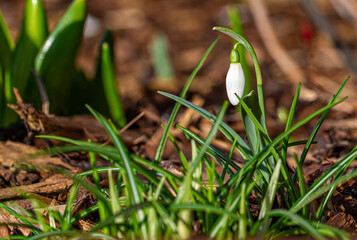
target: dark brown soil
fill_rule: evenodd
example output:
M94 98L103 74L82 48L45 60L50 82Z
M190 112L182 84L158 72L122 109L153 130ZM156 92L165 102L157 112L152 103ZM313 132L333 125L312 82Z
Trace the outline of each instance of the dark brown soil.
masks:
M121 134L130 150L153 160L163 129L159 126L166 122L173 106L174 102L157 94L157 89L178 94L190 74L209 45L220 35L212 30L212 26L228 26L226 8L230 1L207 0L136 1L128 0L88 0L88 14L100 23L100 27L92 36L84 38L77 65L90 77L94 76L98 44L106 27L114 31L116 44L115 52L118 84L126 112L129 121L140 115L139 119ZM357 142L357 94L357 84L354 70L348 68L340 51L329 37L306 13L298 1L265 1L271 22L278 40L286 53L295 61L302 75L303 89L302 98L299 102L296 114L296 122L326 104L347 76L353 75L341 96L349 96L348 100L332 110L316 138L317 144L313 146L304 165L305 176L311 183L353 148ZM40 196L48 202L64 203L71 182L65 182L60 175L32 167L35 163L48 166L59 166L77 173L90 168L86 154L71 154L52 157L41 157L29 162L26 157L30 153L58 144L60 142L35 140L23 123L18 123L0 132L0 201L16 200L21 206L29 207L28 202L20 200L20 191L12 191L8 188L17 186L18 190L25 190ZM266 102L268 128L272 137L276 136L284 130L284 124L277 121L278 108L289 109L297 86L292 77L285 73L264 44L264 33L258 31L249 6L245 3L239 3L245 34L256 50L261 66L264 82L264 91ZM231 40L223 36L190 88L189 100L214 113L226 98L225 87L225 74L228 69ZM103 130L93 118L88 116L42 118L39 114L39 120L48 125L40 134L48 134L106 143L108 139ZM351 181L337 189L324 220L329 224L356 234L357 204L357 181ZM175 72L175 79L170 85L161 83L155 76L148 50L151 38L157 33L163 33L168 37L170 45L170 54ZM329 1L320 1L318 7L337 33L338 39L351 53L356 63L357 19L348 20L341 17ZM20 26L24 0L11 1L0 0L0 8L10 28L12 36L16 38ZM209 123L194 113L182 108L177 120L202 137L206 137L210 128ZM65 0L44 0L47 9L50 26L53 27L70 2ZM180 163L173 147L169 143L163 155L165 165L173 171L178 171ZM224 120L244 137L243 122L231 106ZM315 119L291 136L297 140L307 139L317 120ZM231 146L220 134L212 143L222 151L228 153ZM174 130L173 134L179 141L180 146L189 154L190 146L179 131ZM296 167L291 155L288 163L291 168ZM292 152L300 153L303 147L295 147ZM78 203L79 208L86 206L85 199ZM237 153L232 158L240 163L240 157ZM356 168L356 161L351 164L350 169ZM85 190L81 196L87 196Z

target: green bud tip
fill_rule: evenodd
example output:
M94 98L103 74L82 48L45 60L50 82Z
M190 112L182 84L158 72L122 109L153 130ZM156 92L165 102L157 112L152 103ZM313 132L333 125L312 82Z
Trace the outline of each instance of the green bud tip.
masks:
M238 50L234 48L235 49L232 49L230 57L230 62L233 63L238 63L240 62L240 58L239 55Z

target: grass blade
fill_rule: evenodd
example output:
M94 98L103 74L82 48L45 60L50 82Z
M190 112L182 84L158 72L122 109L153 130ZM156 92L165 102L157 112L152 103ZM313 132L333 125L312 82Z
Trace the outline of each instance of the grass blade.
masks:
M123 142L110 125L108 121L101 115L96 111L87 105L87 107L90 111L102 125L106 130L113 142L119 153L124 164L127 183L131 187L127 188L130 193L130 195L133 200L132 204L140 204L142 201L142 195L137 186L136 177L133 170L128 152ZM143 238L146 239L148 238L147 228L146 228L145 224L141 224L141 229ZM138 210L138 220L143 223L145 216L143 210Z
M181 105L180 103L176 103L174 109L173 109L161 139L157 149L154 161L156 163L158 163L161 159L166 142L168 135L169 131L171 128L173 124L175 118ZM185 98L189 88L192 82L195 77L210 53L218 41L219 39L218 37L210 46L205 53L193 71L191 75L185 85L180 95L181 98Z
M276 209L278 210L273 210L266 214L268 215L265 216L270 217L287 217L297 225L304 229L308 234L312 236L316 239L320 239L322 240L326 239L323 235L318 232L318 230L313 227L310 222L309 222L305 220L299 216L289 211L282 209Z
M323 122L327 116L329 109L327 109L322 115L319 120L316 124L301 154L299 161L302 166L304 162L307 154L316 135ZM329 103L330 104L334 103L340 94L350 78L351 77L348 77L341 86L337 92L332 98ZM293 178L294 182L296 179L296 173L295 171Z
M219 128L222 133L227 137L227 139L233 142L236 137L238 138L237 143L237 147L243 158L247 160L252 156L252 153L249 147L245 141L231 128L226 124L222 122ZM216 118L216 116L203 109L192 103L186 100L171 94L159 91L159 94L163 95L174 100L183 105L193 110L198 113L212 123L213 123Z
M300 82L297 89L292 103L290 109L287 122L286 123L285 131L286 131L291 127L293 120L297 103L298 101L299 96L301 87L301 83ZM287 151L289 139L290 135L288 135L284 138L283 142L283 146L281 152L282 158L284 162L285 163L286 163Z
M115 124L121 128L125 126L126 124L125 112L122 104L121 99L118 93L116 81L113 61L113 57L111 54L110 46L107 42L102 45L101 65L101 69L102 79L104 91L112 118Z

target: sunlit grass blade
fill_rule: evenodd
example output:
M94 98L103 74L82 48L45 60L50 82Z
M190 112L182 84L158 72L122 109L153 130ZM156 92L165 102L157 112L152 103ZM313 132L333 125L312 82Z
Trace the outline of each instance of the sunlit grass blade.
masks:
M247 214L246 197L245 199L246 193L246 183L243 183L242 186L240 202L239 210L239 214L240 218L238 228L238 239L246 239L247 237Z
M344 98L334 103L331 103L321 108L308 116L292 126L288 131L286 131L275 138L271 143L266 146L258 153L245 164L244 167L229 180L228 184L233 184L237 179L239 175L244 173L251 167L256 163L258 167L265 159L265 158L271 154L271 148L274 147L283 140L286 136L290 134L300 127L307 123L317 116L323 113L323 112L344 101L347 97ZM257 163L258 160L258 165Z
M111 138L113 143L117 149L120 155L125 167L126 183L130 184L130 188L127 188L129 192L132 199L132 204L138 204L142 202L142 196L140 191L137 185L136 176L134 172L133 168L131 164L130 157L125 146L123 142L113 129L111 127L108 121L101 115L96 111L87 105L87 107L90 111L95 117L102 125L104 127ZM143 238L146 239L148 238L147 228L145 224L141 224L141 233ZM145 213L140 209L138 212L138 221L141 222L145 219Z
M109 167L108 174L109 188L111 203L111 214L109 214L108 213L108 217L112 214L116 214L116 213L120 212L122 208L120 204L119 197L118 193L117 188L115 185L111 167L110 169ZM113 236L122 237L116 226L116 224L121 224L125 221L123 217L119 217L113 221L116 223L111 226L111 233Z
M327 172L321 177L306 191L304 195L299 198L289 210L290 212L295 213L315 199L326 192L339 185L353 178L357 177L357 172L356 170L337 179L325 186L323 186L326 181L334 175L340 169L339 165L343 166L353 160L357 157L357 149L348 154L341 160L337 163ZM287 219L281 219L276 222L272 228L274 231L278 231L281 226L282 228L283 222Z
M123 108L122 102L118 92L116 81L114 65L114 56L111 55L111 51L110 46L107 42L102 45L101 67L102 79L104 91L112 118L115 124L116 124L121 128L126 125L126 121L125 112Z
M69 97L72 81L75 71L75 66L74 62L82 37L83 28L86 15L86 0L74 0L65 13L61 18L54 29L50 34L35 59L35 68L44 84L49 96L50 108L50 112L61 113L65 113L64 108L68 108L70 104L66 105L66 101ZM66 91L59 91L59 89L66 89Z
M222 122L219 128L222 133L232 142L233 142L236 137L238 138L237 143L237 147L243 158L247 160L252 156L252 153L249 147L245 141L231 128L226 124ZM159 94L161 94L176 101L181 104L193 110L198 113L212 123L213 123L216 118L216 116L203 109L192 103L186 100L171 94L159 91Z
M304 195L300 197L290 210L294 212L295 212L297 208L304 200L308 198L315 192L320 188L331 178L343 168L349 165L357 156L357 148L356 148L348 154L339 161L329 170L325 173L317 180L311 185ZM332 185L330 183L331 187L332 189Z
M280 159L277 163L274 169L274 171L271 177L267 191L267 192L263 200L260 210L259 216L259 220L263 220L260 226L260 228L257 233L258 236L263 237L264 237L269 227L270 221L269 219L264 217L268 214L267 213L271 211L275 198L279 183L278 182L279 178L280 168L282 164L282 160Z
M89 152L89 159L91 166L93 170L93 179L95 184L99 191L101 189L100 182L100 177L96 170L96 160L95 155L93 152ZM101 221L103 221L107 218L108 212L104 203L100 200L99 199L97 203L99 207L99 216ZM110 234L109 229L110 228L106 227L102 229L104 234Z
M297 89L292 103L290 109L287 122L286 123L285 131L289 129L291 127L293 120L297 103L298 101L299 96L301 87L301 83L300 82ZM283 146L281 151L281 155L284 162L285 163L286 163L287 153L288 144L290 135L288 135L284 138L283 142Z
M238 139L236 137L234 140L229 154L228 159L225 164L221 176L222 181L224 181L224 179L228 169L229 169L228 166L230 165L232 158L235 147Z
M275 209L277 210L272 210L266 214L266 217L286 217L288 218L303 229L311 236L312 236L316 239L320 239L322 240L327 239L314 227L313 227L309 221L307 221L301 217L289 211L282 209Z
M176 141L173 136L169 133L169 135L168 135L177 152L178 153L182 163L185 170L188 171L188 163L187 159L182 151L178 145Z
M177 224L173 221L172 220L169 214L169 213L165 207L158 202L156 201L152 201L152 204L156 209L158 213L161 217L163 222L168 226L173 233L175 233L176 237L176 238L180 239L180 235L178 233Z
M29 216L24 216L19 213L12 208L2 203L0 203L0 207L5 210L12 215L17 219L30 227L30 228L33 232L33 233L38 234L42 231L31 223L31 218L27 217Z
M322 115L319 120L316 124L302 152L300 156L299 162L300 162L302 166L304 162L307 154L316 135L319 129L327 116L329 109L327 109ZM332 98L329 103L330 104L334 103L337 99L340 94L350 78L351 77L348 77L341 86L337 92ZM296 180L296 175L294 172L293 180Z
M300 192L300 196L303 196L305 194L306 190L306 184L304 176L302 167L297 158L296 154L294 154L294 161L295 159L297 173ZM308 208L306 205L303 209L302 214L305 218L306 218L310 217L308 215L309 213Z
M221 107L217 115L217 117L202 147L198 153L195 159L193 160L192 165L190 168L190 174L192 174L195 170L196 166L197 167L203 156L206 152L208 148L210 143L215 135L217 130L219 127L223 119L225 113L228 107L228 103L226 100Z
M331 187L331 188L326 194L320 204L318 209L316 213L316 218L319 222L322 219L323 213L334 192L336 188L337 187ZM341 177L347 168L349 166L350 162L346 162L343 166L342 165L334 178L335 181ZM357 145L356 145L353 150L357 149Z
M75 231L71 230L73 231L55 231L47 232L32 236L27 238L27 239L31 240L44 239L51 239L53 236L53 238L66 237L74 239L76 238L79 239L103 239L114 240L117 238L114 238L105 234L101 233L84 233Z
M103 227L111 225L118 217L129 217L131 216L139 211L144 211L144 208L146 208L152 205L152 203L147 201L139 204L135 204L131 206L127 207L118 213L113 215L109 217L103 222L98 223L98 224L91 229L90 232L96 232L103 228Z
M177 214L178 216L177 227L177 231L181 239L189 239L191 235L192 229L192 225L191 210L189 209L180 209ZM175 200L175 203L190 203L191 201L191 196L192 186L191 186L193 178L193 174L189 173L185 176L183 184ZM189 169L191 173L192 171L193 164L190 164Z
M166 142L168 136L168 132L169 132L173 124L175 118L181 105L180 103L176 103L174 108L172 111L164 132L161 139L157 149L155 157L154 162L157 163L161 160L162 155ZM219 39L218 37L210 46L205 53L195 68L192 73L181 92L180 96L181 98L185 98L189 88L192 82L195 77L210 53L218 41Z
M243 98L239 98L238 94L235 96L240 99L242 117L248 139L253 152L255 155L260 149L260 145L263 139L268 142L271 141L266 129L264 126L263 117L256 99L256 95L254 91L253 91Z
M263 121L263 118L259 109L254 90L250 94L241 99L237 96L240 100L242 108L242 114L243 120L247 134L251 146L257 145L252 150L256 152L261 149L264 145L269 144L271 141L266 128ZM295 199L296 199L298 195L297 190L293 183L292 179L288 170L286 164L283 164L281 169L282 177L283 177L290 195ZM264 168L260 168L263 175L268 181L270 173L274 167L274 163L272 159L267 158L267 160L262 167L266 167L269 171L268 173ZM274 156L275 162L279 161L280 157L278 153L274 147L270 148L273 158ZM261 147L258 146L261 145Z
M225 155L224 155L219 151L215 148L211 146L208 146L208 150L211 151L206 153L211 155L210 152L212 152L213 156L221 166L225 166L227 162L235 169L237 170L241 169L235 163L228 160ZM204 143L204 140L199 137L195 134L189 130L179 125L176 126L181 130L188 136L196 141L201 145L205 144ZM233 174L232 170L228 169L229 174ZM235 146L234 144L233 147Z

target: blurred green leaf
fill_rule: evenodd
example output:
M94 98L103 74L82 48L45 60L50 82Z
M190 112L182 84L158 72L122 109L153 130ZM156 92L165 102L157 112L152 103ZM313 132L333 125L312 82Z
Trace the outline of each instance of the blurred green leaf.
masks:
M34 60L39 50L42 46L48 34L48 30L45 9L42 0L27 0L25 5L23 22L22 23L22 28L14 51L11 57L8 76L9 80L7 83L11 84L11 86L7 86L7 96L11 97L11 99L7 99L8 102L13 100L12 87L16 87L19 91L20 95L27 101L33 103L39 100L38 88L33 77L31 82L29 83L30 76L32 75L31 71L34 67ZM27 88L30 84L31 88Z
M50 111L59 114L65 114L69 112L65 108L70 93L72 77L75 72L75 58L81 42L86 13L86 0L75 0L70 6L49 36L35 59L35 68L37 71L44 84L49 96L50 106Z
M114 66L113 61L113 57L110 47L108 43L104 43L102 46L101 70L102 76L102 82L105 94L113 122L117 124L120 128L124 127L126 123L126 119L125 114L121 100L118 91L116 81Z
M13 42L9 32L9 30L5 22L2 14L0 10L0 65L0 119L1 119L0 123L0 127L4 127L7 123L3 121L3 117L6 116L4 112L5 111L7 107L5 105L6 101L5 92L5 73L9 63L10 62L11 54L13 47Z
M97 61L95 77L91 83L90 94L96 96L96 98L90 98L87 103L95 109L101 109L101 113L108 116L110 115L109 107L106 98L105 93L103 88L102 73L101 67L102 63L102 47L104 43L108 43L111 55L111 58L114 59L114 39L113 34L111 30L106 30L102 37L101 41L99 45L98 50L99 53L97 57Z
M1 51L0 58L0 65L3 69L8 65L10 58L11 52L13 48L13 42L9 32L9 30L5 22L2 14L0 10L0 53Z
M260 132L258 126L253 122L252 118L248 115L246 110L244 109L242 105L241 106L241 111L243 122L248 139L254 155L255 154L260 150L261 139L260 136ZM250 110L254 116L260 123L261 126L264 126L263 119L259 106L258 100L255 91L251 91L248 95L245 96L242 100L247 106Z
M161 159L168 135L169 132L178 112L181 105L178 101L171 113L166 127L162 136L158 147L156 153L154 161L157 163L161 161ZM185 98L189 88L192 82L195 77L210 53L219 40L219 38L217 38L210 46L202 57L197 65L191 74L188 80L182 90L180 96L181 98Z
M166 83L173 82L171 81L175 78L174 73L170 57L168 48L169 48L168 38L165 35L161 34L157 34L152 37L152 38L149 45L149 50L155 73L155 74L159 81Z

